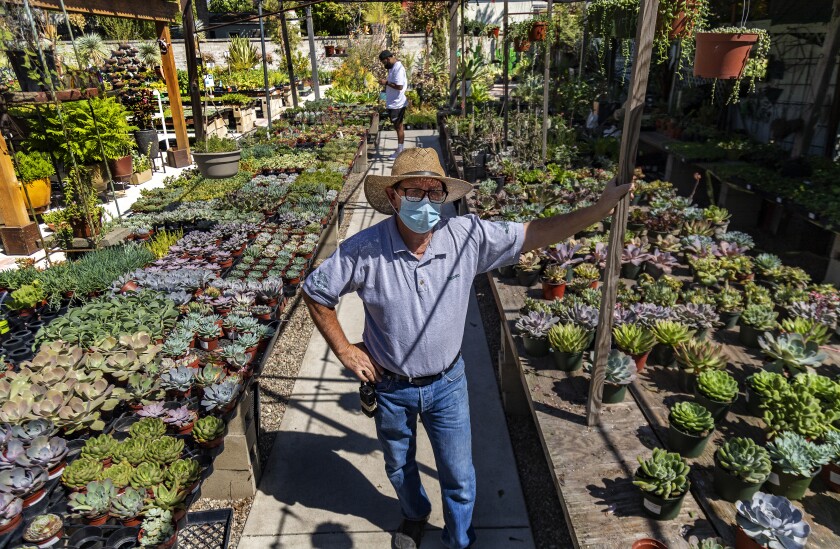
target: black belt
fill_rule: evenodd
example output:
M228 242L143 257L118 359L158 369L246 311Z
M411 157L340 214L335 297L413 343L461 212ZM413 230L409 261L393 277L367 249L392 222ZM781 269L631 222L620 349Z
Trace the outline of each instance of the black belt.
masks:
M383 374L384 377L395 380L409 383L416 386L426 386L440 379L455 366L461 357L461 352L459 351L457 355L446 369L437 374L419 377L410 377L392 372L386 369Z

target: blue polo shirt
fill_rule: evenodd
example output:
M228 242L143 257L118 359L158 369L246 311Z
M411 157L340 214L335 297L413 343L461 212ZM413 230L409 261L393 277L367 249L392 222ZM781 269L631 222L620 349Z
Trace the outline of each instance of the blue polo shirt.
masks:
M343 242L336 251L306 278L303 289L314 301L331 308L337 306L340 296L355 291L364 303L365 319L363 340L374 361L388 370L410 377L418 377L437 374L449 366L460 350L473 278L478 274L517 262L524 240L524 227L522 223L484 221L473 215L442 219L434 229L431 241L420 260L407 249L398 230L395 215L362 231Z

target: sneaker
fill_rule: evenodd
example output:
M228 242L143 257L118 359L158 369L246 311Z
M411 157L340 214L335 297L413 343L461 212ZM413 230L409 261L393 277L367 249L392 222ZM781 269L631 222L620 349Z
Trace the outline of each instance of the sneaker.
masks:
M428 519L420 520L413 520L403 519L399 528L393 539L393 549L417 549L420 545L424 532L424 528Z
M388 157L389 160L395 160L399 154L400 152L401 151L396 151L389 156Z

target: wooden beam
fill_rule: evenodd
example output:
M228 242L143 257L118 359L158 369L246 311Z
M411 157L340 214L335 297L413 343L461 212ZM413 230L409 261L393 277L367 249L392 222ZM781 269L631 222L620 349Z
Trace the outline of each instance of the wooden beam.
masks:
M22 227L30 223L25 202L17 180L13 162L4 137L0 134L0 216L7 227Z
M183 109L178 81L173 48L168 24L161 22L156 22L158 38L163 41L169 46L167 52L161 55L161 65L166 83L170 106L176 138L176 147L180 150L186 150L189 156L189 142Z
M831 19L828 25L821 55L817 62L815 69L816 82L809 87L808 97L802 111L803 127L795 136L791 154L792 159L808 155L816 127L821 118L829 84L834 70L835 60L840 50L840 0L834 0Z
M636 162L642 114L644 109L659 0L642 0L638 18L636 41L636 51L627 101L624 106L625 110L618 171L616 175L618 184L627 184L631 182ZM595 361L592 373L587 404L587 425L592 426L599 423L606 364L610 349L613 315L615 306L620 267L630 199L629 194L619 202L614 211L609 240L609 249L604 279L596 340Z
M186 7L183 13L183 24L185 48L185 52L187 64L190 96L195 139L199 141L205 140L205 122L199 84L199 77L197 63L197 55L195 25L194 16L192 6L192 0L186 0Z
M504 48L503 55L503 87L504 97L502 106L503 126L503 133L501 147L502 151L507 147L509 131L509 79L510 45L508 42L509 20L509 5L508 0L504 0L503 7L503 30L502 47Z
M168 0L145 0L141 2L134 0L64 0L64 5L68 13L77 13L92 16L102 16L148 20L162 22L174 22L178 12L178 4ZM57 0L28 0L31 6L48 10L61 11L61 2ZM15 4L23 4L23 0L7 0Z
M547 150L547 140L549 117L548 111L549 97L549 88L551 56L550 56L552 39L550 30L549 31L549 36L546 37L545 44L543 94L542 129L542 144L541 157L543 162L546 162ZM551 23L553 12L553 0L548 0L547 12L549 23L549 29L551 28Z

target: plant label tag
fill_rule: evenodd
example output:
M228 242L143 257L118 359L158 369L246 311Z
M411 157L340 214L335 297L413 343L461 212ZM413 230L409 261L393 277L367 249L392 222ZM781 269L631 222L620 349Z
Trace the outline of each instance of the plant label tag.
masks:
M745 402L749 403L750 401L750 393L749 391L745 391Z
M780 197L776 197L776 202L780 204L782 203L782 198Z
M778 476L775 472L771 472L768 477L768 482L778 486L780 485L780 481Z
M833 471L831 471L829 475L829 479L831 483L840 485L840 474L837 473Z
M751 184L746 184L745 186L746 190L751 190L752 188Z
M815 220L815 216L814 214L809 212L808 215L809 219L813 220L814 218Z
M656 504L645 498L643 501L643 506L648 510L654 514L657 515L661 514L661 506Z
M209 346L209 342L201 340L198 342L200 343L200 347L204 350L208 350Z

